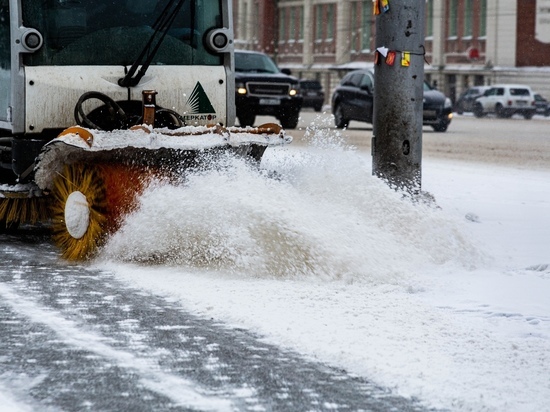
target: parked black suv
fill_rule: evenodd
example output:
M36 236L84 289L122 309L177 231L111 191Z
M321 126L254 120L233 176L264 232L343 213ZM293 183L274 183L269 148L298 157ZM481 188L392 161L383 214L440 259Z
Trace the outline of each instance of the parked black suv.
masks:
M332 110L335 120L335 124L337 128L343 128L347 126L351 120L361 121L373 124L374 82L374 74L369 70L363 70L355 70L345 75L340 84L336 87L331 100ZM430 87L428 83L424 82L423 125L430 125L435 131L442 132L446 131L452 119L452 101L442 93Z
M321 83L317 80L301 79L300 82L300 87L301 93L303 97L303 101L302 108L309 107L313 108L316 112L320 112L324 104L325 96Z
M289 75L289 72L282 72L271 58L264 53L248 51L235 51L235 92L236 114L241 126L253 126L257 115L268 115L275 116L280 122L282 127L286 129L293 129L297 126L302 105L302 96L300 92L298 79Z

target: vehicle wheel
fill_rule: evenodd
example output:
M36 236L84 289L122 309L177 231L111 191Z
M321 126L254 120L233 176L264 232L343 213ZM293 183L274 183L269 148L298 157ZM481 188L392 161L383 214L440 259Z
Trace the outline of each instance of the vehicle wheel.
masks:
M349 119L344 118L343 110L340 104L338 104L335 109L334 112L335 126L340 129L342 129L348 126L349 124Z
M500 118L506 118L506 112L505 112L503 107L501 104L497 104L495 108L495 112L497 117Z
M314 111L317 112L321 112L322 108L322 105L320 105L315 107L314 106Z
M478 118L481 118L485 116L482 105L479 103L478 103L474 106L473 110L474 116Z
M461 103L460 102L457 106L456 110L457 114L462 115L464 113L463 104Z
M530 120L534 116L534 112L525 112L523 115L525 119Z
M286 113L280 116L280 118L281 126L285 129L294 129L297 127L299 120L299 112L293 112L289 113Z
M236 117L238 117L239 123L241 127L253 126L255 122L256 115L253 113L241 113Z
M444 122L440 122L439 124L435 125L432 126L433 130L437 132L444 132L447 130L448 126L448 124Z

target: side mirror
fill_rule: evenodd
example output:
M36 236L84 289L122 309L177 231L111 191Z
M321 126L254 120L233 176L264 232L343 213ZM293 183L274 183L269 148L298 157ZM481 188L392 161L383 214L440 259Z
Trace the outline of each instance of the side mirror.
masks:
M287 68L285 68L281 69L281 71L282 73L287 75L291 75L291 70Z
M362 85L360 88L360 89L365 91L370 94L372 94L372 89L370 85Z

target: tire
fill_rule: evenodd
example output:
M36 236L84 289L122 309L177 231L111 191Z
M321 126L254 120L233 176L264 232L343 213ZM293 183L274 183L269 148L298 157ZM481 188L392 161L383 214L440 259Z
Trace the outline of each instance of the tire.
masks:
M239 122L239 123L241 127L253 126L255 122L256 115L253 113L241 113L237 115Z
M314 106L314 111L317 112L321 112L322 108L322 106L316 106L315 108Z
M485 116L482 105L479 103L477 103L473 108L473 112L475 117L477 118L481 118Z
M523 115L523 117L527 120L528 120L532 119L535 113L533 112L525 112Z
M339 104L335 107L334 112L335 126L340 129L346 128L349 124L349 119L345 119L342 108L340 104Z
M501 104L497 104L495 108L495 112L497 117L500 118L506 118L507 116L505 111L504 110L503 106Z
M285 129L294 129L297 127L299 120L299 112L293 112L291 113L284 113L286 114L280 116L280 118L281 126Z
M444 122L440 122L439 124L435 125L432 126L433 130L437 132L443 132L447 131L448 127L448 124Z

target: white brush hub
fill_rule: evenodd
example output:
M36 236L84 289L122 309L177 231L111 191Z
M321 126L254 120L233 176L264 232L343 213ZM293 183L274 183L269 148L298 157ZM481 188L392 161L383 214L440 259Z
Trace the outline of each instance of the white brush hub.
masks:
M75 191L70 194L66 200L64 214L65 220L65 224L69 233L73 238L78 239L82 238L85 234L88 228L90 221L90 209L85 195L79 191Z

